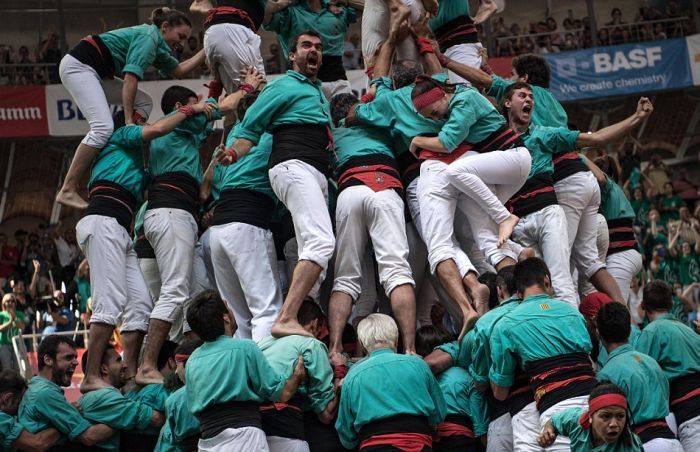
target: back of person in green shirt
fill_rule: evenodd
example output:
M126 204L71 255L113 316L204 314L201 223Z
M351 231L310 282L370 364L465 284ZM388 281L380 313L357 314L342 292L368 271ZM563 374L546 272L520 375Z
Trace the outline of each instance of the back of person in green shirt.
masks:
M62 204L81 209L88 205L77 192L78 185L87 173L90 164L105 145L113 132L110 105L123 105L127 125L135 124L139 118L148 118L152 107L152 99L138 88L138 82L143 79L145 71L153 64L163 74L181 78L204 62L204 52L200 51L190 59L180 63L172 53L172 48L188 39L192 30L191 23L185 14L177 10L166 8L156 8L151 15L151 23L124 28L86 37L62 59L59 69L61 81L89 122L90 130L77 149L56 200Z
M18 365L14 351L12 339L23 331L26 321L23 311L17 310L16 303L16 298L14 294L8 293L3 296L2 301L2 311L0 311L0 368L10 370L18 370Z
M629 422L633 430L647 447L668 451L682 451L683 449L665 420L669 412L669 388L668 381L658 363L648 355L635 351L628 341L631 333L631 317L626 306L621 303L612 302L605 305L599 310L596 319L597 330L604 346L609 354L609 358L596 377L600 380L609 380L621 387L626 392L631 416Z
M635 346L636 350L652 357L658 362L670 384L670 411L674 413L678 427L678 437L685 450L697 450L700 446L700 390L700 336L687 325L675 319L670 312L673 306L672 291L669 285L660 281L653 281L645 286L641 305L647 319L651 321L642 331Z
M5 450L47 450L57 442L61 435L59 431L54 428L48 428L32 434L21 424L17 421L16 416L20 402L27 388L27 383L15 370L5 369L0 372L0 449Z
M558 436L566 436L570 441L570 448L572 452L640 452L644 450L640 440L631 430L628 404L623 390L615 384L608 382L602 382L592 390L589 398L588 409L582 408L571 408L557 413L548 421L538 439L539 445L544 448L550 447L554 443Z
M104 424L91 425L66 399L61 387L69 387L72 383L72 376L78 364L75 343L67 336L50 335L44 338L39 346L38 355L39 372L30 382L19 407L18 420L28 432L37 433L48 428L55 428L60 434L59 445L66 445L69 441L88 446L93 446L111 437L117 431Z
M97 444L98 448L116 451L120 449L120 442L121 434L127 431L138 429L143 430L150 426L160 428L163 424L165 419L162 411L157 411L148 405L139 401L132 400L122 394L120 390L126 382L126 376L127 368L120 355L113 347L109 346L104 353L101 360L100 377L106 383L106 387L88 392L81 396L77 403L83 416L91 422L105 424L118 431L112 437ZM86 350L82 358L82 366L86 365L90 351ZM139 444L126 442L133 451L137 448Z
M387 447L394 444L394 435L399 436L405 446L419 451L423 447L432 448L432 428L444 421L447 408L440 386L427 365L421 358L413 355L398 355L396 351L399 333L397 325L390 316L374 313L359 322L357 329L358 339L369 356L351 367L343 382L338 417L335 425L344 448L362 448L370 445Z

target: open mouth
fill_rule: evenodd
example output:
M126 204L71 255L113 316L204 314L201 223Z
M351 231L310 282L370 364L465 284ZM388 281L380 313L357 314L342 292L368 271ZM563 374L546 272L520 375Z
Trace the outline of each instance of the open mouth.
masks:
M532 110L532 105L525 105L522 111L525 113L530 114Z
M317 68L318 66L318 62L319 60L317 56L313 55L309 55L307 59L307 65L308 67Z

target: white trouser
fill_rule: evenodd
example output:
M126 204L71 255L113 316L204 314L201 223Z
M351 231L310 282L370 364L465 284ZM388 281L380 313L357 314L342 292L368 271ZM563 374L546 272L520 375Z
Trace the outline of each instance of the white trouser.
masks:
M93 313L90 319L91 323L102 323L115 326L122 320L121 331L147 331L149 316L154 303L149 295L129 234L114 218L100 215L89 215L82 218L76 226L76 238L90 265L90 279Z
M151 314L151 319L163 320L172 324L182 312L185 301L190 297L190 282L197 239L197 225L191 214L185 210L173 208L158 208L147 210L144 216L144 232L147 239L151 244L155 253L161 280L161 288L158 300Z
M554 185L558 202L566 216L569 244L571 251L572 271L575 267L586 279L590 279L594 274L606 266L599 258L596 245L597 227L597 215L600 204L600 188L594 175L589 171L576 173L563 179Z
M486 452L506 452L514 450L513 439L513 430L511 417L509 413L505 413L489 423L488 427Z
M330 101L332 97L337 94L346 93L352 93L352 88L349 80L340 79L335 81L329 82L322 82L322 90L326 98Z
M448 164L435 160L427 160L422 163L417 186L421 227L420 231L428 249L428 258L431 273L435 273L438 264L449 259L453 260L457 266L462 278L470 271L476 271L466 255L459 246L454 231L455 212L458 204L467 201L450 182L447 173Z
M681 444L678 439L655 438L643 444L643 448L644 452L684 452L684 448ZM698 450L696 449L685 449L686 451L691 450Z
M606 262L606 258L609 246L609 232L606 219L602 214L598 213L597 216L597 230L596 245L598 253L598 257L602 262Z
M388 297L396 287L406 284L414 285L408 260L409 251L405 228L403 200L395 190L388 189L377 192L364 185L349 187L341 191L337 199L336 212L337 251L335 261L335 278L333 289L350 295L354 302L360 294L362 273L361 261L370 237L378 266L379 280Z
M520 452L541 452L542 450L537 441L538 436L540 435L542 430L540 427L539 414L535 402L531 402L522 409L516 414L512 416L512 428L513 450Z
M465 43L451 46L444 53L445 56L461 64L477 69L481 67L482 63L482 59L480 51L483 47L481 43ZM461 77L455 73L448 70L449 82L455 84L460 83L468 85L472 85L469 81Z
M363 55L366 67L371 66L375 56L383 42L387 39L390 22L390 9L385 0L366 0L364 6L361 26L362 48ZM418 60L418 55L414 41L410 36L397 45L398 56L399 60L405 59ZM411 9L411 22L416 22L424 10L421 0L402 0L403 4Z
M455 213L455 223L454 227L455 235L460 246L476 269L479 274L490 272L496 273L495 269L487 260L480 248L478 243L474 238L474 236L470 221L459 208ZM512 249L515 247L518 249L517 254L521 251L522 247L510 241L506 246Z
M234 222L222 225L211 226L210 240L216 283L222 297L233 313L238 327L236 337L251 339L258 341L268 336L282 306L282 297L277 270L277 260L272 231L244 223Z
M123 81L117 78L109 80L102 80L93 68L79 61L71 55L65 55L60 62L59 71L61 81L90 125L90 130L81 143L97 149L104 147L112 134L114 126L110 105L121 105ZM147 119L152 109L152 98L143 91L137 90L133 107L135 111Z
M513 233L513 239L525 246L538 248L551 274L552 284L556 297L577 307L579 303L569 268L570 258L570 248L564 245L569 243L567 234L566 219L562 207L555 204L546 207L540 210L524 216L520 219Z
M203 46L208 64L214 73L218 73L221 82L227 93L232 93L241 81L241 71L250 66L256 67L261 74L265 75L264 64L260 49L261 37L246 26L235 24L224 23L210 26L204 34Z
M678 437L685 451L696 451L700 450L700 416L689 419L679 426L678 431Z
M159 297L161 285L160 274L156 258L139 258L138 261L142 274L147 286L151 299L155 302Z
M540 422L538 436L544 428L546 424L551 418L555 414L570 408L580 408L587 409L588 405L588 396L578 396L560 402L549 408L540 414ZM549 447L545 449L548 452L570 452L570 439L562 435L558 435L553 444Z
M299 160L292 159L278 164L269 170L269 175L272 188L275 194L290 212L294 223L295 234L298 247L298 259L311 261L322 268L321 278L322 280L335 248L335 239L328 209L328 182L326 176L321 173L310 165Z
M310 451L308 443L305 441L297 439L286 438L277 436L267 436L267 441L270 452L308 452Z
M643 263L641 254L634 249L624 251L615 253L608 255L606 260L607 268L611 275L616 281L622 293L624 301L628 298L632 279L635 275L641 271Z
M228 428L212 438L198 440L198 448L199 452L228 452L235 451L270 452L265 434L262 430L256 427L244 427L240 428Z

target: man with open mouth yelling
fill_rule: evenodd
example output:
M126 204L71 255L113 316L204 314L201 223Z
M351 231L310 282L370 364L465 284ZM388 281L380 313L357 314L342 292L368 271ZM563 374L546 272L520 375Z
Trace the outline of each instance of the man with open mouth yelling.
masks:
M238 137L230 147L218 155L218 160L225 165L233 164L258 143L263 133L268 132L274 136L269 163L269 176L273 191L291 213L299 252L299 260L294 270L290 287L279 316L272 328L272 334L279 337L293 334L310 335L297 321L297 312L304 299L308 296L315 298L335 247L335 241L328 209L328 181L330 154L333 148L330 131L330 115L329 106L317 77L323 58L323 48L320 35L313 31L305 31L294 38L290 46L289 58L292 68L283 76L274 80L264 88L255 102L247 111L240 125Z

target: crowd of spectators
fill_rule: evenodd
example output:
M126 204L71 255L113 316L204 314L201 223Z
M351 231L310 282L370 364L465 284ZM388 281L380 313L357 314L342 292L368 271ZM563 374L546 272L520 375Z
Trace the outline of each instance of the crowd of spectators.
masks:
M675 38L685 36L693 32L691 11L682 9L678 0L669 0L664 11L642 6L630 23L624 16L620 8L612 8L609 21L597 25L597 32L594 37L589 17L579 19L571 16L564 19L560 27L555 18L549 17L542 21L529 23L527 28L515 23L507 26L503 16L495 17L492 22L492 35L495 40L495 56L513 56L527 53L546 54L595 47Z
M26 85L33 84L61 83L58 72L58 66L63 55L60 49L58 33L52 32L47 38L40 41L33 51L26 45L21 45L16 48L12 45L0 44L0 84Z

